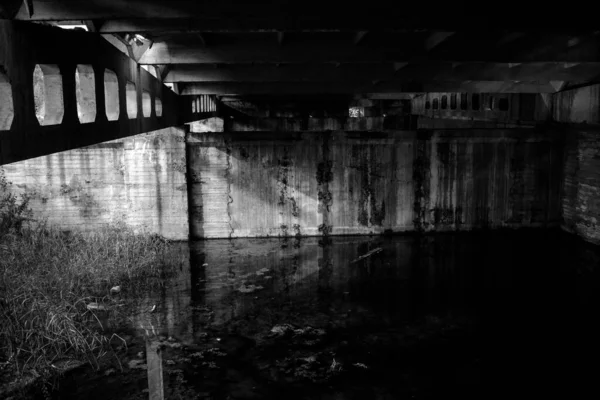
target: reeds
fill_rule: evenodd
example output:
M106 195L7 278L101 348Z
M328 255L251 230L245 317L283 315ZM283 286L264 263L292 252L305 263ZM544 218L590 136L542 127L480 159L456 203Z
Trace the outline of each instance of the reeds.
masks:
M110 288L118 285L131 297L159 284L168 272L165 268L168 243L160 238L136 234L123 228L105 229L90 235L74 233L68 234L43 228L33 229L23 229L17 234L11 233L0 236L0 357L12 360L20 371L31 368L49 367L57 359L68 357L84 357L91 362L101 355L108 340L93 312L86 307L88 303L101 301L110 295Z
M85 361L95 365L98 359L110 349L111 334L105 330L95 312L86 306L92 302L105 302L110 309L111 288L118 285L124 295L129 297L142 296L150 289L160 286L175 270L168 241L155 235L137 234L124 226L111 226L92 233L62 232L39 224L35 226L26 223L28 216L25 198L21 204L18 199L0 191L0 249L0 366L7 367L18 376L30 374L45 376L57 368L58 363L67 359Z

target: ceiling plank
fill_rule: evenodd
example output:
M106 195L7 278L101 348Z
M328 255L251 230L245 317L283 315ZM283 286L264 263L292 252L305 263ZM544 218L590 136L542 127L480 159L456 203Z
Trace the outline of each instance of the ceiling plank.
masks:
M33 0L23 0L23 4L26 15L30 18L32 17L34 13L34 9Z
M175 18L153 17L152 19L142 18L105 18L100 33L147 33L151 32L166 33L174 33L183 32L187 33L200 32L231 33L267 33L288 32L307 33L311 32L332 33L340 32L353 33L362 32L385 33L409 33L427 30L454 32L464 32L477 34L481 29L476 20L467 25L430 22L426 20L422 23L412 24L405 20L395 21L386 24L386 19L370 22L357 22L347 21L339 22L334 20L321 24L314 21L307 21L303 24L301 16L296 23L287 25L278 21L265 20L243 21L229 20L223 17L219 19L209 18ZM507 29L507 26L485 26L486 30L497 29L503 36L498 41L498 45L507 44L531 32L576 33L598 28L597 26L586 29L585 25L572 28L554 25L540 26L530 24L526 26L521 26L518 31Z
M144 55L139 62L143 64L190 64L213 63L265 63L340 62L369 62L373 63L390 62L409 62L417 60L424 61L419 56L422 50L416 54L408 48L381 44L370 46L355 46L351 43L338 39L315 38L311 37L289 43L285 46L279 46L275 43L249 38L240 40L234 43L224 43L209 49L191 45L187 43L174 41L168 42L158 41ZM566 50L555 54L544 52L488 52L480 55L474 47L463 46L460 51L441 52L429 56L427 60L455 62L475 61L500 62L600 62L600 52L595 48L589 48L585 51ZM479 46L485 46L484 42Z
M449 32L440 31L436 32L432 32L426 40L425 43L425 50L430 51L441 44L448 39L453 36L457 32Z
M559 24L552 18L545 18L538 13L527 13L523 8L509 6L506 1L491 15L486 8L464 10L452 3L433 5L429 2L411 3L403 2L371 1L358 7L343 6L339 7L324 7L321 1L306 0L301 2L288 2L274 7L268 2L251 2L239 0L216 0L197 2L186 0L93 0L26 0L33 2L35 10L33 20L85 20L94 18L108 20L131 19L172 19L201 21L205 27L256 27L281 29L301 27L313 29L324 28L340 28L356 30L369 30L384 26L441 29L464 26L473 26L480 29L501 26L508 28L522 27L531 30L542 28L563 29L567 27L597 27L597 21L593 13L572 13L573 18L569 18L569 12L561 9L563 18ZM22 9L16 18L28 20L32 18ZM535 16L535 24L530 23Z
M182 95L197 95L204 94L227 95L278 95L287 94L291 95L308 94L314 95L327 94L391 93L444 92L471 92L494 93L553 93L557 90L549 83L527 82L500 82L496 81L478 82L439 82L416 83L399 83L382 82L374 85L370 82L322 83L281 82L275 83L254 83L216 82L180 84Z
M394 71L391 62L381 64L342 64L338 67L333 64L323 64L319 65L309 64L283 64L278 66L274 64L241 64L221 65L218 69L209 64L203 65L173 65L173 68L165 78L165 82L236 82L243 81L252 82L303 81L340 82L349 81L377 79L391 78Z
M515 66L508 63L432 63L411 64L394 75L395 69L394 63L369 64L365 63L342 64L338 67L333 64L283 64L279 66L271 64L237 64L223 65L216 69L213 65L192 64L170 65L174 66L165 77L165 82L318 82L332 82L390 80L398 82L423 81L430 79L446 81L498 81L505 80L549 82L554 81L590 80L596 78L600 69L600 63L582 63L575 65L564 63L521 63Z

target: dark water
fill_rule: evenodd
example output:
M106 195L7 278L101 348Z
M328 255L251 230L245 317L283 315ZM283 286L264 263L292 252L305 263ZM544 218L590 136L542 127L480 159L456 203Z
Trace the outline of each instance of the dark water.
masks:
M502 233L440 234L434 236L366 237L338 237L325 244L318 238L293 239L211 240L186 244L181 250L190 252L190 268L184 268L175 285L156 298L148 298L119 333L130 345L118 351L114 361L99 371L81 370L69 374L62 382L57 398L122 399L365 399L438 398L444 397L479 398L555 395L583 398L597 397L600 287L598 272L600 250L561 232L540 230ZM370 257L352 262L371 251ZM156 304L155 313L146 312Z

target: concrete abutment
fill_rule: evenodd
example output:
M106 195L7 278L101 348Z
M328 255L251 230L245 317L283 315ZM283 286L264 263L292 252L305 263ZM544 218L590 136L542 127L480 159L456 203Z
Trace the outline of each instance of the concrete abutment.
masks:
M578 177L577 190L568 187L571 201L561 197L563 175L561 171L561 132L530 129L391 131L269 131L223 132L223 120L215 118L191 124L190 133L174 127L6 165L2 167L16 192L28 194L36 217L62 229L87 231L116 222L178 240L209 238L312 236L448 231L532 227L552 227L561 225L561 213L572 203L571 209L590 213L588 224L596 217L589 209L598 206L580 198L590 191L589 177ZM580 221L578 232L593 237L595 231Z

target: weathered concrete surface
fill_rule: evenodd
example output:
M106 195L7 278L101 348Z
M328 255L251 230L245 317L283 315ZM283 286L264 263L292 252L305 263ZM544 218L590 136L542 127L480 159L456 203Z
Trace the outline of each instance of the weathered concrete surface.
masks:
M410 131L366 132L362 131L306 132L259 132L191 133L188 143L191 236L197 238L383 233L419 230L450 230L498 227L545 226L558 225L560 214L561 154L554 135L525 130L473 130L416 132Z
M171 239L188 240L188 213L184 132L173 127L149 133L5 165L3 169L15 192L27 194L31 199L30 204L36 219L46 219L50 225L68 230L92 231L108 224L120 222L136 229L159 234Z
M551 117L552 95L547 93L426 93L412 99L411 108L414 114L434 119L477 121L490 121L500 124L525 124L537 121L548 121ZM474 108L472 95L478 94L478 107ZM500 101L506 102L506 109L501 109ZM445 109L442 101L445 96L447 102ZM455 95L456 103L451 100ZM478 126L460 126L473 128ZM437 100L437 109L435 104Z
M575 89L565 91L557 93L552 96L553 100L553 119L558 122L575 123L581 123L596 124L600 123L600 84L596 84Z
M537 132L526 130L434 131L428 140L419 140L415 164L418 168L414 172L415 193L420 193L421 203L415 205L415 222L422 230L436 230L509 227L546 227L558 224L560 216L559 205L562 155L558 140L558 134Z
M600 131L596 130L572 129L567 136L564 165L564 183L562 209L563 213L563 228L580 236L584 239L596 244L600 244Z

